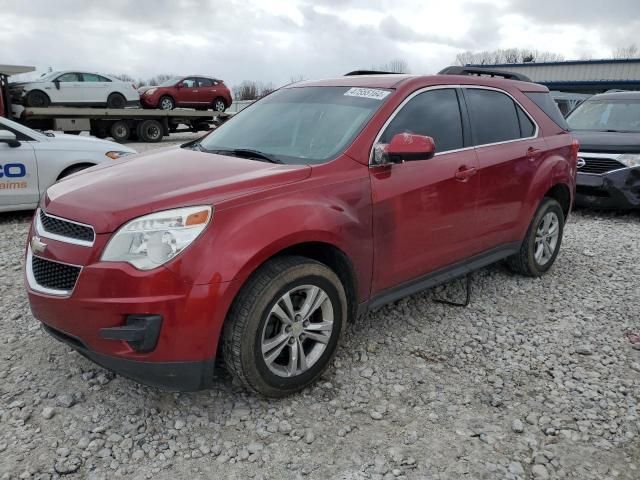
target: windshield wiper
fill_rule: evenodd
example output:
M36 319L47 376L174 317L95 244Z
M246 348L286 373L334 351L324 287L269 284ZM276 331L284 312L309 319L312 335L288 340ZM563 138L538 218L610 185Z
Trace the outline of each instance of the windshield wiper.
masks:
M219 154L226 155L233 155L242 158L254 159L261 160L276 164L283 164L284 162L276 157L258 150L248 149L242 149L225 149L203 150L209 153Z

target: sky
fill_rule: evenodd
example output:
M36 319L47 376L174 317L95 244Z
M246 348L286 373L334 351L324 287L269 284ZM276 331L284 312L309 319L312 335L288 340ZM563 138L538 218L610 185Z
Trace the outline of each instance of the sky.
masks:
M221 78L232 87L247 79L280 86L298 78L310 79L337 76L352 70L379 66L395 59L406 60L412 74L431 74L454 62L457 53L505 48L529 48L561 54L567 59L606 58L616 49L634 44L640 27L640 0L321 0L100 0L0 0L0 64L34 65L41 71L74 69L114 74L124 73L136 78L148 78L158 74L206 74Z

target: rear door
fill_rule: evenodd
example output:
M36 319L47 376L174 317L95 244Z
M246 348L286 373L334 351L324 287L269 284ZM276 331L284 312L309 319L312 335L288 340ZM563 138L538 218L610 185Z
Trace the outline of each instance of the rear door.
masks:
M178 106L189 107L198 106L198 98L199 92L197 80L195 77L187 77L180 82L181 86L176 88L176 102Z
M513 97L503 91L490 88L470 86L463 88L468 108L472 134L479 165L479 185L477 210L478 240L484 250L521 240L517 238L518 227L521 223L521 216L530 186L542 157L547 147L545 141L538 133L538 128L533 119Z
M203 106L205 105L209 106L213 104L214 99L218 96L218 82L214 80L207 78L203 78L198 78L198 82L200 93L199 99Z
M7 130L13 132L21 143L20 147L10 147L5 143L0 142L0 210L8 210L11 206L37 203L39 199L38 178L37 164L32 139L0 123L0 130Z
M87 101L96 104L106 104L109 93L111 93L113 82L106 78L96 74L86 73L81 73L83 82L82 91Z
M408 162L371 168L374 233L374 293L421 277L426 274L469 257L475 252L475 221L474 216L478 182L473 172L477 165L474 148L468 148L458 92L454 87L424 89L410 96L384 128L378 143L388 143L394 134L406 132L430 136L435 140L436 156L429 160ZM470 172L469 176L461 176L459 172Z

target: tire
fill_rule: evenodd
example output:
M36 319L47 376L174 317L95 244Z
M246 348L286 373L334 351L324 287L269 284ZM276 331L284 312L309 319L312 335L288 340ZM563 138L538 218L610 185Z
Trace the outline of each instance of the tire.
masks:
M40 90L35 90L28 93L26 97L25 102L27 107L40 108L45 108L49 107L50 103L50 99L48 95Z
M58 176L57 181L58 181L73 174L93 166L94 165L85 164L83 165L73 166L66 169Z
M508 258L508 266L516 273L533 277L541 276L549 270L555 261L560 249L564 230L564 215L561 205L553 198L544 198L537 210L530 225L520 249L518 253ZM553 224L557 229L557 236L548 232L555 231Z
M227 109L226 104L223 98L219 97L217 97L212 104L212 107L214 111L221 112L223 112Z
M142 122L138 125L137 132L139 139L144 142L152 143L156 143L161 141L164 135L164 130L162 124L156 120L149 119Z
M162 97L161 97L158 103L158 108L162 110L173 110L175 107L175 102L172 97L166 95Z
M131 134L131 129L128 123L124 121L120 120L115 122L111 125L110 132L112 138L117 142L121 143L126 141L130 138Z
M107 108L112 109L122 109L126 107L126 99L122 94L118 93L113 93L108 96L107 102Z
M334 356L346 325L348 312L345 290L336 274L323 264L301 256L288 256L270 260L252 275L234 301L226 320L223 336L223 355L228 369L246 388L268 397L281 397L297 392L315 381L329 365ZM327 296L311 313L308 320L304 320L304 300L311 299L320 300L320 296L312 297L314 287ZM282 316L287 308L283 298L287 294L296 316L294 320L284 321L273 312L277 309ZM311 365L303 365L303 357Z

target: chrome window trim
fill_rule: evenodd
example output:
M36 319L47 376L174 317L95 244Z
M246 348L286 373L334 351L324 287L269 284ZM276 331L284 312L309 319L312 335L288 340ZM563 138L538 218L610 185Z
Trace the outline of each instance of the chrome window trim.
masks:
M33 257L35 256L32 251L30 243L27 249L27 253L25 271L28 285L33 291L59 297L69 297L74 290L77 284L83 268L82 266L57 261L41 257L37 257L50 262L57 263L74 267L80 268L76 281L72 289L68 290L53 289L42 286L36 282L33 272Z
M379 140L383 133L396 116L409 101L419 94L429 91L443 89L481 89L495 91L507 95L517 105L521 108L527 117L531 120L535 127L534 133L532 136L497 142L466 147L438 152L436 152L434 156L453 153L492 146L523 141L538 138L540 131L539 126L533 117L521 103L508 92L499 88L477 85L459 85L449 84L447 85L436 85L422 88L409 95L393 112L385 122L376 136L370 151L369 166L378 167L373 162L375 146L378 144Z
M625 154L621 153L595 153L578 151L578 157L584 156L588 158L605 158L614 160L618 161L618 158ZM618 168L600 174L594 173L581 172L578 168L575 173L582 175L589 175L602 177L611 173L617 172L634 168L638 168L637 166L635 167L626 166Z
M85 224L64 218L49 214L40 208L37 208L35 219L36 220L35 225L38 235L43 238L46 238L62 242L87 247L92 247L95 242L96 234L94 229L91 225ZM89 228L93 231L93 240L90 242L60 235L46 231L41 221L40 214L41 211L47 216L58 220L70 223Z

